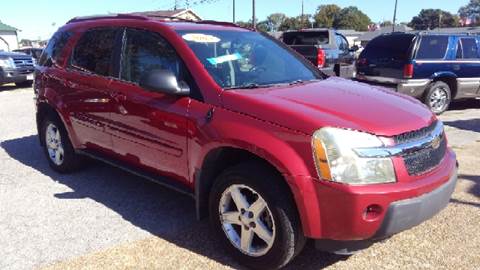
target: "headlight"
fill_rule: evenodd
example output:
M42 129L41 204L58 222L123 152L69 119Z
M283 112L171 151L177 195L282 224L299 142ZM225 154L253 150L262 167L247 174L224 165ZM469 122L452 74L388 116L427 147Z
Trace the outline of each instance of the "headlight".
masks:
M357 185L379 183L386 183L395 182L396 178L391 158L361 158L355 153L354 149L359 148L380 147L385 146L377 136L361 132L336 128L326 127L315 132L312 139L312 145L318 173L322 179L349 184Z
M9 68L15 68L15 64L12 58L7 58L5 59L0 59L0 67Z

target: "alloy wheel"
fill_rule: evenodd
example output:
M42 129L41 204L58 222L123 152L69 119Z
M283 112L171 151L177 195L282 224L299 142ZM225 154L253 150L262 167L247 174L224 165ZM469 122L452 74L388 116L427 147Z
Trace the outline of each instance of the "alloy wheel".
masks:
M219 212L221 224L226 236L235 247L243 253L249 256L256 257L264 255L272 248L275 237L275 225L272 213L264 199L261 195L251 188L245 185L234 184L228 187L222 194L219 205Z
M58 166L62 165L62 164L64 160L64 148L62 144L61 138L60 131L53 123L49 123L46 129L45 134L46 145L50 160L56 165Z
M448 98L449 100L448 94L446 89L442 87L436 87L432 92L429 99L429 103L432 110L432 111L437 112L442 112L448 104Z

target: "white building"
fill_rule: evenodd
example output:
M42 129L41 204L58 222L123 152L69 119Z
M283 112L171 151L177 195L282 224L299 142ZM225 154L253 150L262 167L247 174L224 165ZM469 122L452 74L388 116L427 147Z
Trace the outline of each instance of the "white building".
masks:
M0 21L0 50L8 51L12 51L13 50L18 49L18 43L17 32L19 30L11 26L5 24Z

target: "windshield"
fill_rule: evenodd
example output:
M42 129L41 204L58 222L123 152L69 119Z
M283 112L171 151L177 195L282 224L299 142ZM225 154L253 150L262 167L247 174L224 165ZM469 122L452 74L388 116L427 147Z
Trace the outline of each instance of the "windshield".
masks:
M291 83L321 79L320 73L295 56L288 50L276 42L256 32L224 31L177 31L179 34L189 46L215 81L223 88L251 88L271 85L276 84Z

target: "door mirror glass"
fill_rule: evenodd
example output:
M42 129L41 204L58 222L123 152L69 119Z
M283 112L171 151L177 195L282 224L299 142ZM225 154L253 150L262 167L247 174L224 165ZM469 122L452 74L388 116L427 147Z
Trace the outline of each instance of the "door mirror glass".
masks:
M184 96L189 95L190 89L188 85L183 81L178 82L174 73L169 70L160 69L156 69L150 71L143 76L140 81L140 86L148 90L158 92L169 94Z

